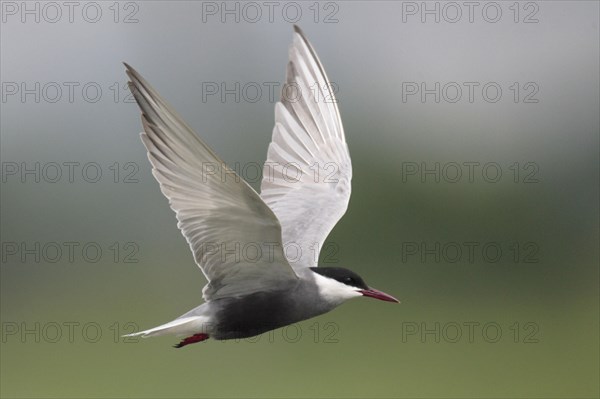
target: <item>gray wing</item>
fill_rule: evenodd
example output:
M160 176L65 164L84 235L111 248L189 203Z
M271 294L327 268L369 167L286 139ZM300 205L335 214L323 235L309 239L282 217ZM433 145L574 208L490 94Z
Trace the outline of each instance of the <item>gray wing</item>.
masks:
M281 238L281 228L277 218L256 192L242 179L225 165L223 161L212 151L133 68L126 64L130 88L142 112L142 120L144 131L141 136L153 168L153 173L177 218L179 228L189 244L195 260L209 281L202 291L206 300L245 295L253 292L276 289L298 279L284 256Z
M294 269L317 266L319 252L327 236L347 209L351 191L352 167L341 120L334 94L324 70L314 50L299 28L295 26L293 42L290 48L286 84L280 101L275 106L275 125L263 173L261 196L274 212L282 226L283 240L288 260Z

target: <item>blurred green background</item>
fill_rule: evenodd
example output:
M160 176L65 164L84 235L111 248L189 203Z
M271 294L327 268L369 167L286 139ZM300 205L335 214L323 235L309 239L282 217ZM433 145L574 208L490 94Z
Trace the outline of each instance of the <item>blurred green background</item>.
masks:
M262 16L236 2L98 2L102 17L93 24L95 7L79 2L71 21L64 5L60 17L42 3L1 2L2 141L1 388L1 397L541 397L599 397L598 292L599 39L597 2L546 2L522 3L500 2L501 20L488 23L494 10L480 2L470 23L466 7L460 20L444 3L428 2L427 7L440 10L440 23L423 13L421 2L381 2L277 3L270 22L267 7L258 3ZM138 133L141 129L138 108L127 98L123 60L137 68L230 165L264 162L273 124L273 106L265 87L283 81L292 22L298 22L315 46L331 80L339 87L338 100L353 161L353 192L348 212L331 234L321 260L357 271L368 283L401 299L400 306L365 299L353 301L326 315L252 340L206 343L175 351L173 336L125 343L120 334L165 323L200 303L204 280L151 173ZM432 86L455 82L466 90L456 103L428 96L403 96L403 82ZM455 183L452 165L468 162L492 163L503 172L495 184L477 167L471 183L465 174ZM207 83L260 86L265 90L257 100L251 91L234 96L202 96ZM490 81L503 90L498 102L485 101L480 89ZM440 163L439 183L432 174L409 174L410 167L433 168ZM87 179L99 168L103 175L93 184L82 177L82 168L92 162ZM478 82L473 102L468 102L465 82ZM40 179L22 171L40 164ZM54 183L54 163L61 165L63 176ZM73 181L69 182L67 162L75 162ZM39 23L21 7L39 11ZM239 11L239 23L221 7ZM466 251L471 244L474 248L472 263ZM457 245L464 253L455 262Z

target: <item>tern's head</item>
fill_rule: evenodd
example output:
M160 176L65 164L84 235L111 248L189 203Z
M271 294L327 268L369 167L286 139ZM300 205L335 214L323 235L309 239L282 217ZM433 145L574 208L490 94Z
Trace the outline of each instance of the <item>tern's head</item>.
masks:
M400 302L392 296L368 286L362 278L357 274L348 269L337 267L312 267L311 269L315 274L315 281L319 290L319 294L325 299L332 303L339 304L347 300L355 297L364 296L391 302Z

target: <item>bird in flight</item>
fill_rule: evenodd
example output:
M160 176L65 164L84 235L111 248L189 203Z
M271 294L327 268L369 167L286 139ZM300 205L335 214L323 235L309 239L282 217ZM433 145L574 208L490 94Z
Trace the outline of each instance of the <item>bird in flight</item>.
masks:
M250 337L328 312L349 299L364 296L397 303L396 298L368 286L360 276L348 269L337 267L317 267L318 253L330 231L346 211L351 193L352 167L339 112L331 85L313 47L299 28L294 25L293 42L290 47L286 81L281 99L275 106L275 124L264 167L260 195L223 162L174 111L136 70L126 64L129 86L142 112L143 131L140 135L147 150L153 173L176 216L179 228L189 244L195 260L209 282L203 289L204 303L170 322L147 330L127 335L147 337L170 334L188 336L174 347L181 347L211 338L221 340Z

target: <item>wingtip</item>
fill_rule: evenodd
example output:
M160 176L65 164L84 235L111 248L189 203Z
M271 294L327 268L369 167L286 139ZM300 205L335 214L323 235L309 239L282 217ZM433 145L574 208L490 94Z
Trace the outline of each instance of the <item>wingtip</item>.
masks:
M126 69L125 71L129 78L133 81L137 80L136 79L140 80L141 75L130 65L126 62L123 62L123 66L124 65ZM130 83L132 82L127 82Z
M293 28L295 33L297 33L303 37L304 37L304 33L300 27L296 24L293 24Z

